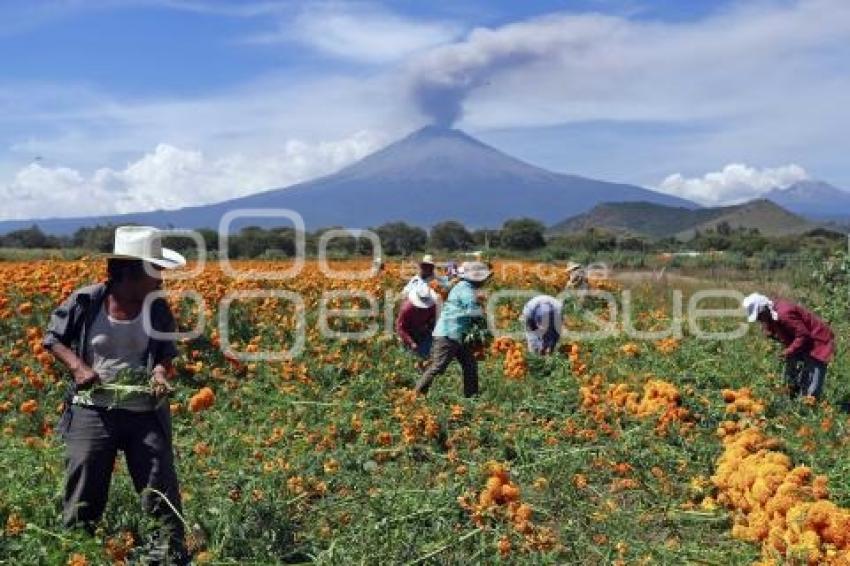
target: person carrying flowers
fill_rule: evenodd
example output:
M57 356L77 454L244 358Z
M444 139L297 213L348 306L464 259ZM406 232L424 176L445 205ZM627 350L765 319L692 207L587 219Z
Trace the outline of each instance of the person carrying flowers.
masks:
M165 397L170 391L171 360L178 354L174 342L157 333L175 333L176 323L167 303L161 296L150 301L148 296L162 288L161 270L185 266L185 259L178 252L162 247L158 229L141 226L121 226L115 230L114 251L107 259L108 281L77 289L52 312L42 343L70 371L71 383L57 431L65 442L65 485L63 497L63 522L68 528L80 526L92 533L105 510L110 482L118 451L123 452L135 488L141 496L143 510L160 521L162 530L154 535L153 551L163 554L162 563L189 564L180 512L181 500L173 453L170 409Z
M439 287L449 288L449 278L445 276L438 276L435 272L435 262L431 254L424 255L419 263L419 272L410 279L401 292L406 296L413 290L420 287L431 287L435 282Z
M487 265L481 262L464 262L459 269L460 280L452 289L443 305L433 333L434 338L429 365L416 385L415 390L422 394L426 394L436 376L444 373L451 361L456 359L460 363L463 373L463 393L467 398L478 394L478 368L473 346L468 340L475 326L483 320L484 312L477 300L476 291L482 287L492 274Z

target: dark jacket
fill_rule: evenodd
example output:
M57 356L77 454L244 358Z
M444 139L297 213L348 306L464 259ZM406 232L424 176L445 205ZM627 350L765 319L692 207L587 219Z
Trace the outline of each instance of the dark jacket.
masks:
M75 291L52 312L43 339L43 346L49 350L53 345L60 343L72 349L80 359L85 360L88 343L88 332L99 312L107 295L108 283L100 283L83 287ZM159 332L176 332L176 322L166 301L162 298L158 298L151 303L150 315L152 328ZM147 353L147 367L152 370L154 366L174 358L178 353L173 341L150 338ZM76 385L72 378L65 408L57 428L57 433L64 435L70 423L69 401L76 391ZM170 442L171 436L171 421L169 404L165 403L157 411L157 416Z
M781 342L786 348L784 354L789 358L801 355L807 355L823 363L828 363L833 356L835 349L835 341L833 332L829 326L817 316L801 306L782 299L774 299L774 308L778 316L778 320L764 323L763 327L767 335Z
M396 329L398 334L401 339L408 347L412 347L414 343L430 337L436 322L436 305L426 308L419 308L413 305L409 300L405 300L399 312L396 322Z

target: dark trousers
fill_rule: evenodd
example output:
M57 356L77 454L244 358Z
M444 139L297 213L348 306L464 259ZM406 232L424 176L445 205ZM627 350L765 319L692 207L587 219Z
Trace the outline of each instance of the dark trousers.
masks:
M812 396L818 399L822 392L827 370L827 365L807 355L802 355L790 358L786 361L785 372L785 378L788 385L790 394L793 399L799 396Z
M158 495L145 489L152 488L164 494L177 510L181 512L181 502L171 442L154 412L136 412L119 409L100 409L74 405L69 408L69 421L64 435L65 445L66 480L63 503L63 522L67 527L82 526L90 529L101 518L106 505L111 478L118 451L124 452L129 472L135 488L141 495L143 511L159 519L168 538L169 563L183 564L188 563L182 522L167 503Z
M465 345L457 341L444 337L435 337L432 346L429 365L416 385L416 391L423 394L427 392L436 376L444 373L452 360L457 359L461 366L463 375L463 391L466 398L478 394L478 373L477 362L472 351Z

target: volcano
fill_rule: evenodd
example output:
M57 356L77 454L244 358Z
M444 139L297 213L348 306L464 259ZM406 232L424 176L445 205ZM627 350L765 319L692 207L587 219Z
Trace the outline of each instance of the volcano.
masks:
M841 220L846 221L850 213L850 192L821 181L813 180L800 181L785 188L774 189L767 193L764 197L787 209L804 216L821 220Z
M194 228L216 228L223 214L234 209L247 208L259 209L288 208L301 214L309 230L333 226L352 228L374 227L387 222L402 221L425 228L448 219L460 221L470 228L497 227L509 218L530 217L549 225L564 218L582 213L601 203L641 201L670 206L697 208L694 203L634 185L615 183L553 172L525 163L479 141L459 130L429 125L333 174L284 188L269 190L218 203L171 210L109 216L0 222L0 233L37 224L47 234L68 234L81 227L109 223L137 223L165 227ZM231 225L235 230L247 224L264 227L284 224L288 221L269 218L245 218Z

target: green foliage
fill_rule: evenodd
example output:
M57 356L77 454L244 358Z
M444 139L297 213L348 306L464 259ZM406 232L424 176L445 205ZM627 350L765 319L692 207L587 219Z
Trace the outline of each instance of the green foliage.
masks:
M535 220L528 218L524 218L505 221L500 234L500 244L507 249L526 251L541 248L545 245L544 234L545 228L543 224Z
M433 226L430 233L430 241L429 243L431 248L449 251L454 251L467 249L472 245L473 241L472 236L462 223L452 220L439 223Z
M406 256L413 252L421 251L425 249L428 241L428 234L424 229L412 226L403 222L397 222L381 225L375 231L379 237L385 254L390 255Z
M57 248L62 245L62 241L58 238L51 236L45 235L38 226L34 225L29 228L10 232L0 237L0 247L21 248Z

